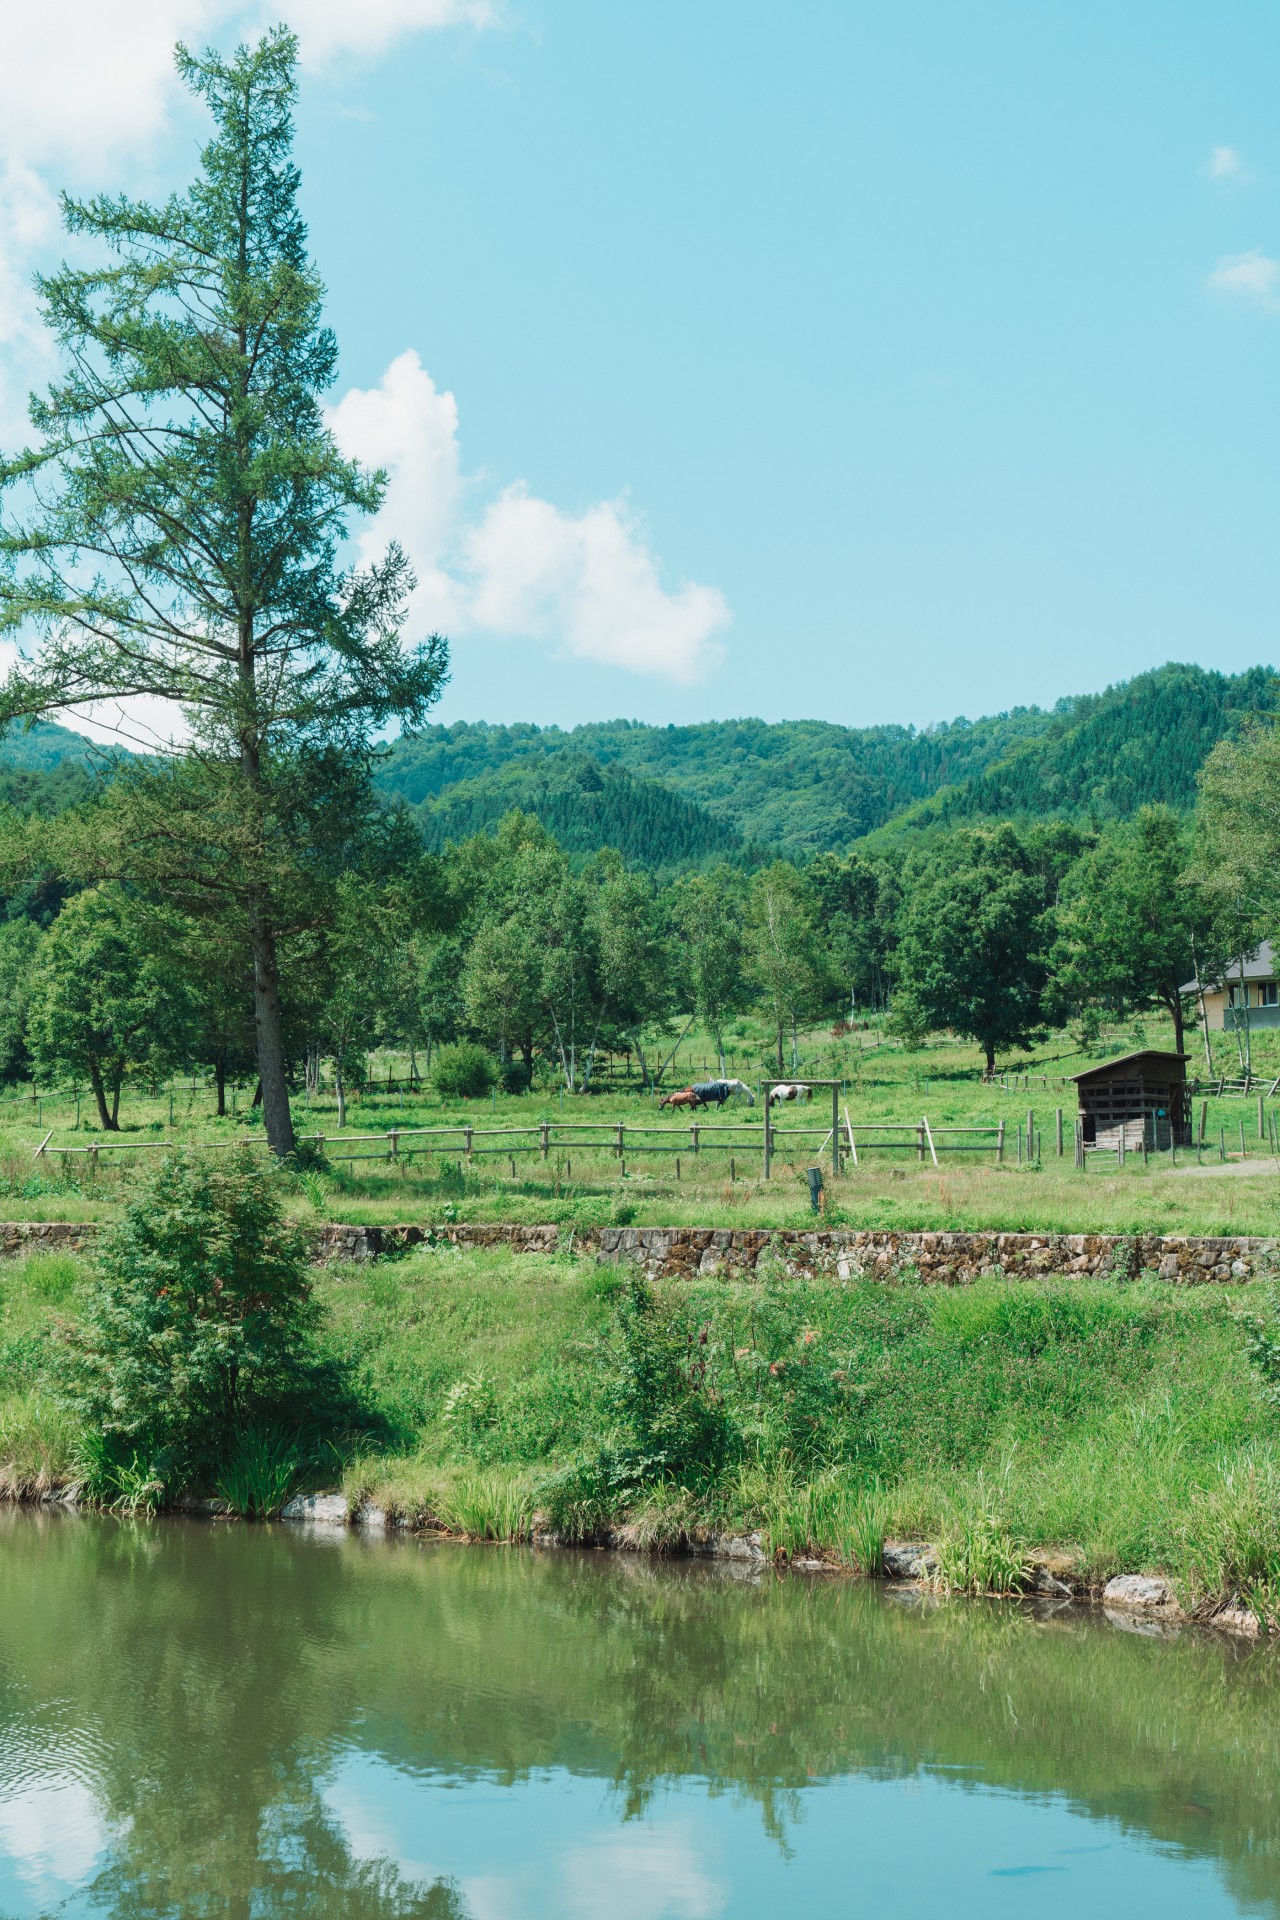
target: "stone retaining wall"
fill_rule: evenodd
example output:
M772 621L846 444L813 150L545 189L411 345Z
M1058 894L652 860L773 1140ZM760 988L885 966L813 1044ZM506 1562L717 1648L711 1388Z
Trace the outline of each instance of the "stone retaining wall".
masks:
M861 1274L886 1278L906 1271L936 1283L964 1283L991 1271L1016 1279L1043 1274L1136 1275L1147 1272L1174 1283L1199 1284L1249 1280L1261 1273L1265 1258L1280 1250L1280 1240L1247 1236L1229 1238L1001 1233L665 1228L622 1227L576 1230L545 1226L447 1224L434 1227L401 1226L364 1228L332 1225L321 1230L320 1259L365 1259L416 1244L448 1244L464 1247L506 1246L517 1252L593 1251L604 1261L634 1260L655 1277L753 1272L766 1251L793 1272L846 1278Z
M1280 1248L1280 1240L1255 1237L1068 1235L1016 1233L660 1228L621 1227L573 1230L547 1225L475 1224L364 1226L328 1223L316 1232L316 1258L322 1262L369 1259L421 1244L508 1248L517 1253L592 1252L605 1261L633 1260L654 1277L752 1273L766 1253L795 1274L887 1278L906 1272L942 1284L966 1283L987 1272L1023 1279L1043 1274L1136 1276L1147 1272L1169 1282L1193 1285L1255 1279ZM47 1249L78 1250L90 1244L100 1229L92 1223L0 1222L0 1255Z

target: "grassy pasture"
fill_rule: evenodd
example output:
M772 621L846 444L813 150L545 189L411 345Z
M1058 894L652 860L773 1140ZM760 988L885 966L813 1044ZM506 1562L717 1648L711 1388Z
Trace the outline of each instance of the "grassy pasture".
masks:
M346 1133L338 1132L333 1092L295 1101L298 1130L325 1135L326 1165L293 1195L298 1214L372 1224L399 1219L552 1220L565 1224L801 1225L811 1220L805 1176L830 1123L826 1098L780 1111L771 1180L762 1179L760 1109L741 1102L697 1115L700 1151L694 1153L688 1120L658 1113L634 1073L605 1073L591 1095L571 1097L554 1090L450 1102L429 1091L386 1090L387 1073L405 1077L405 1060L382 1055L371 1063L375 1085L350 1101ZM1203 1167L1192 1155L1128 1156L1123 1170L1108 1156L1092 1156L1084 1173L1073 1168L1070 1146L1075 1094L1062 1077L1132 1046L1172 1044L1159 1022L1111 1034L1097 1053L1082 1055L1067 1034L1053 1037L1032 1055L1007 1064L1031 1083L1005 1088L980 1084L978 1051L942 1037L911 1053L874 1033L835 1037L826 1029L800 1036L801 1073L842 1078L854 1131L873 1125L952 1127L1007 1124L1004 1162L997 1166L991 1135L978 1153L951 1152L959 1136L937 1136L942 1151L937 1169L905 1132L892 1150L859 1148L859 1163L833 1182L826 1153L829 1222L871 1227L1198 1233L1270 1233L1277 1227L1280 1167L1258 1134L1256 1096L1208 1099ZM247 1087L236 1090L236 1113L217 1121L210 1089L178 1084L173 1092L126 1089L119 1137L98 1133L87 1101L51 1095L0 1100L0 1206L13 1219L91 1219L111 1216L143 1151L171 1140L201 1147L263 1138ZM733 1037L730 1070L753 1083L772 1071L766 1037L742 1024ZM715 1074L714 1050L705 1036L690 1034L665 1085ZM446 1138L400 1142L397 1160L386 1160L387 1142L358 1137L417 1127L454 1128ZM1280 1075L1280 1032L1255 1036L1255 1074ZM1020 1164L1014 1137L1032 1111L1042 1150L1038 1161ZM1215 1035L1215 1071L1237 1072L1232 1036ZM33 1157L50 1132L49 1148L100 1146L96 1168L88 1155ZM667 1130L627 1142L620 1161L612 1130L618 1124ZM1065 1109L1066 1157L1055 1156L1055 1109ZM542 1157L537 1129L550 1124L550 1152ZM470 1125L476 1153L467 1159L462 1129ZM733 1141L730 1151L706 1150L711 1141ZM526 1130L486 1138L483 1129Z

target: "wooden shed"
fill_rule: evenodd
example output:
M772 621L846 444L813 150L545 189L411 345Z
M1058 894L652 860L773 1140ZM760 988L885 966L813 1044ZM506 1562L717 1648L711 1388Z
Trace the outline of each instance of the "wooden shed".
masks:
M1085 1146L1115 1150L1123 1127L1125 1150L1167 1151L1173 1146L1190 1146L1192 1138L1190 1096L1186 1082L1186 1054L1146 1050L1111 1059L1074 1076Z

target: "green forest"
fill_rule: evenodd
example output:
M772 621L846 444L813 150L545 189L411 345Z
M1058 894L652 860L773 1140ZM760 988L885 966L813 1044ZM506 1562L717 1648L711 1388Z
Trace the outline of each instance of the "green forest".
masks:
M1064 699L1050 712L1032 708L920 730L909 727L850 728L817 721L768 723L752 719L663 728L622 721L561 729L467 723L428 727L397 741L375 770L378 789L408 802L432 846L495 822L514 805L537 814L571 852L613 844L638 864L659 868L727 856L749 860L762 852L799 861L819 852L843 852L868 835L899 837L940 825L1053 818L1106 822L1131 818L1144 804L1164 804L1184 813L1195 804L1198 771L1218 740L1235 737L1248 717L1273 710L1277 683L1269 667L1230 676L1189 665L1170 664L1099 693ZM611 806L581 796L595 774L631 777L630 788L615 790L631 818L624 829ZM665 795L676 795L696 812L674 814Z

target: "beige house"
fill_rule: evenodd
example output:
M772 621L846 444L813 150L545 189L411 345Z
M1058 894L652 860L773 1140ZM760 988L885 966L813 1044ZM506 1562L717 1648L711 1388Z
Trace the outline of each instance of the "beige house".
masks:
M1227 969L1224 981L1204 989L1205 1010L1210 1028L1229 1029L1243 1022L1246 1007L1250 1029L1280 1027L1280 977L1270 941L1264 941L1253 955L1245 960L1243 972L1239 961ZM1195 981L1189 983L1186 992L1196 992Z

